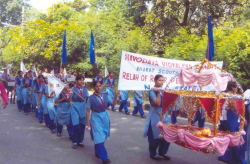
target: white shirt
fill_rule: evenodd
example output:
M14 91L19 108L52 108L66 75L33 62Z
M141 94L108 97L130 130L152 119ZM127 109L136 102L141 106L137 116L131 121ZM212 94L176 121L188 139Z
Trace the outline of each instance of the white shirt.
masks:
M248 99L250 99L250 89L247 89L244 93L244 97ZM250 101L245 101L245 104L249 104L250 102Z

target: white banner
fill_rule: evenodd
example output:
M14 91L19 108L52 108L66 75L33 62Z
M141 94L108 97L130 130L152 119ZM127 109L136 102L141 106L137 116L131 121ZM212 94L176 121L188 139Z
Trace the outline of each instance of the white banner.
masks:
M108 70L105 64L105 76L106 78L109 74Z
M23 62L22 60L20 63L20 69L23 73L24 75L27 71Z
M159 74L163 75L165 79L164 82L163 88L165 88L167 84L171 79L172 77L176 76L179 72L181 68L188 68L195 65L200 63L200 61L191 61L175 60L155 57L138 54L122 51L120 70L118 88L118 90L149 90L154 87L154 79L155 75ZM178 90L182 88L177 77L174 81L170 83L169 87L172 89L176 89ZM203 90L216 90L212 84L211 85L203 87L202 91ZM222 69L223 61L213 62L211 63L216 65ZM207 70L207 65L205 65L203 70ZM186 87L183 89L189 90L192 88ZM198 90L199 86L194 89Z
M71 76L73 77L67 78L67 82L72 82L73 81L74 82L76 78L75 76Z
M53 75L49 75L47 76L48 78L48 91L49 95L53 92L55 92L56 97L58 97L62 90L64 89L65 85L65 84L54 76Z

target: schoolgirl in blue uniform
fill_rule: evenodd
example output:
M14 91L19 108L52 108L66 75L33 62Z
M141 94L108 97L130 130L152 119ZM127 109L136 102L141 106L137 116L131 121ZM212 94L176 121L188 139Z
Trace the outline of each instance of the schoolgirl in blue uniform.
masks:
M147 119L144 132L144 137L148 136L149 147L150 157L151 158L155 160L158 160L160 155L161 156L165 158L163 159L170 160L170 158L167 154L170 143L169 143L162 138L159 137L160 133L156 126L159 121L161 121L163 95L162 94L160 90L159 92L157 88L158 88L162 87L164 82L164 78L163 76L158 74L154 77L155 85L154 90L149 91L149 97L150 105L151 105L149 113ZM167 113L166 113L164 117L164 124L170 124ZM157 147L158 149L158 156L157 153Z
M145 98L144 92L140 90L135 90L134 93L134 106L133 115L135 116L138 112L138 110L142 118L145 118L146 117L143 110L142 106L143 102L143 95Z
M69 125L70 117L69 103L68 102L70 99L69 87L67 85L62 92L61 92L57 101L56 100L57 108L56 122L57 124L57 136L60 137L61 137L62 129L63 129L63 125L67 125L67 129L70 139L72 136L72 126Z
M71 96L72 103L70 108L71 112L70 122L70 126L73 126L73 130L72 141L73 145L72 148L75 149L77 148L77 145L81 147L84 147L83 142L85 130L86 122L86 109L85 102L89 95L88 91L86 87L83 87L84 83L84 77L81 75L77 75L76 78L76 86L72 87L73 92Z
M227 110L227 107L230 105L227 105L227 102L225 102L222 108L222 117L221 115L220 121L219 130L226 131L235 132L239 131L240 122L238 116L231 108ZM247 163L245 159L245 147L242 145L241 145L233 147L229 146L227 150L223 156L218 157L218 160L234 164L245 164ZM237 92L237 86L235 82L229 81L228 83L226 92L230 94L236 94Z
M115 79L113 77L113 72L109 72L109 76L106 80L105 83L106 88L106 92L108 93L109 98L113 99L115 94L114 91L115 83ZM114 105L111 104L111 107L114 112L116 110Z
M40 92L39 98L37 104L38 106L40 102L40 104L39 108L39 113L42 112L43 112L45 122L46 126L50 129L52 133L55 133L56 131L56 126L54 122L55 117L56 113L54 106L54 100L55 94L54 92L49 95L48 90L48 79L45 75L44 79L44 83L42 85L41 83ZM40 99L41 100L41 104L40 101ZM41 121L40 117L39 118Z
M119 92L118 90L113 99L112 99L106 94L108 93L102 93L102 86L100 82L98 81L94 81L93 84L95 93L89 97L87 103L87 117L88 121L90 118L91 132L91 136L93 141L94 139L95 147L95 153L96 157L101 159L103 163L104 164L109 164L112 162L108 159L108 155L106 149L104 145L105 140L107 139L110 134L110 121L107 109L110 104L115 105L117 102L117 97L120 97ZM91 111L91 118L90 115L90 109Z
M247 162L249 164L250 162L250 101L245 101L245 118L247 122L247 126L246 124L244 129L246 132L247 133L245 138L243 139L245 139L245 143L244 145L247 152L247 158L246 156ZM244 93L244 97L248 98L249 100L250 98L250 80L248 84L248 88Z
M31 103L30 97L29 90L30 92L32 81L32 79L30 79L30 74L28 73L27 72L21 82L22 93L23 103L23 108L25 115L28 115L29 105L30 101Z
M130 113L131 112L128 112L127 102L128 98L128 91L126 90L121 90L120 93L121 105L120 103L119 111L122 112L123 107L125 112L128 116Z
M42 123L43 118L43 114L38 113L37 103L39 98L40 90L41 86L44 82L44 78L43 75L39 75L38 78L33 81L33 87L32 89L33 93L33 97L32 99L33 103L35 102L35 104L33 104L35 106L35 109L36 117L38 117L40 123Z
M22 71L18 71L18 75L15 79L15 87L17 98L17 105L19 112L21 112L23 104L22 103L22 90L21 85L23 78L23 73Z

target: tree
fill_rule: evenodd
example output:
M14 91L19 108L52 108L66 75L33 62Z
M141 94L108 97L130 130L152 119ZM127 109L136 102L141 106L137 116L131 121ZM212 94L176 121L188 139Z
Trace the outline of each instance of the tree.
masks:
M21 16L22 6L30 7L29 3L28 5L28 0L0 0L0 14L1 12L0 18L1 22L8 23L13 25L17 25L21 24ZM0 27L2 26L1 24Z
M199 1L195 0L178 0L174 1L168 0L152 0L153 5L152 10L143 15L146 17L146 24L143 31L152 33L152 39L154 44L154 48L156 51L160 51L164 50L165 42L165 36L175 36L177 31L182 27L187 27L189 33L193 33L198 35L202 35L205 33L205 29L207 22L207 17L210 16L212 17L214 27L218 27L228 20L235 19L239 15L243 13L247 6L247 0L233 0L229 1L219 0L214 1L206 0Z

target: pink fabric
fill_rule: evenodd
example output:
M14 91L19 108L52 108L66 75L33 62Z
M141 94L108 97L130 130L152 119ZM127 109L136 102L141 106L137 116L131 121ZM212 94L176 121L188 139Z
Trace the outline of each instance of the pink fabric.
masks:
M160 121L157 125L157 127L164 135L164 139L168 142L175 142L180 141L192 146L195 149L204 149L208 147L211 144L218 156L220 156L224 155L229 145L230 146L236 146L244 144L244 140L242 136L246 134L243 130L240 135L234 136L230 134L223 133L219 133L219 136L225 136L223 137L203 138L197 137L192 134L188 132L183 129L179 129L178 131L172 129L166 126L161 122Z
M227 86L228 81L232 80L230 76L225 76L223 77L213 70L209 70L205 72L199 73L189 71L185 69L181 69L181 71L179 77L180 84L183 86L185 85L190 86L194 86L197 84L204 86L208 85L212 83L218 91L219 90L225 90Z
M2 83L0 81L0 89L2 98L4 103L8 104L8 98L4 87Z

